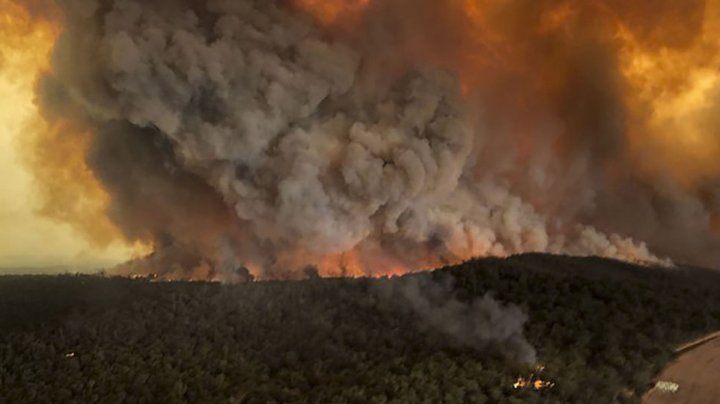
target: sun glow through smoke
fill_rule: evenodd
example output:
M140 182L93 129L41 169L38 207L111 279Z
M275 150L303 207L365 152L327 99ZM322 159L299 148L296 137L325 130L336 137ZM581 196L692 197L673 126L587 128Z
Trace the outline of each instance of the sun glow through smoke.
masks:
M617 36L622 42L621 59L623 63L623 72L632 90L628 102L636 116L645 119L635 123L631 141L641 164L648 170L670 175L686 186L693 187L703 180L716 175L720 170L718 128L720 123L716 113L720 99L720 1L710 0L705 3L702 29L692 43L674 47L644 46L622 26Z
M34 18L28 10L12 0L0 0L0 94L4 95L0 109L0 170L4 176L0 183L0 267L58 266L97 267L122 261L131 256L131 250L115 242L108 229L84 232L85 238L64 221L71 214L86 215L85 222L95 222L81 231L110 225L103 214L104 203L102 190L84 164L84 145L81 135L65 135L60 142L44 142L50 138L57 138L62 135L59 126L73 126L59 123L51 126L41 118L35 100L36 78L47 68L51 51L59 32L58 26L41 18ZM54 198L43 203L43 193L48 191L38 189L34 176L45 172L44 185L55 185L53 193L64 195L65 202ZM42 144L46 153L28 156L27 147L35 143ZM29 158L34 159L32 173L23 163ZM79 210L72 214L62 208L73 205ZM52 170L52 164L63 166L61 170Z

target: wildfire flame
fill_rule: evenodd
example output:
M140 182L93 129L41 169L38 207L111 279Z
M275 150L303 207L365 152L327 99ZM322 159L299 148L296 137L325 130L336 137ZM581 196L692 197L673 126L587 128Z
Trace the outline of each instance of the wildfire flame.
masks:
M531 388L537 391L554 388L555 383L548 380L543 380L541 377L543 372L545 368L542 364L535 367L533 372L527 377L519 376L513 384L513 388L518 389L522 389Z

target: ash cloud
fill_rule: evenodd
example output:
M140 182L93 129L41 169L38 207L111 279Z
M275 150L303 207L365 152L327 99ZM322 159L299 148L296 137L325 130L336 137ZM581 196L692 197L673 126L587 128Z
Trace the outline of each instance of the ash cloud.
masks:
M42 99L49 114L71 115L95 130L87 161L111 197L109 215L129 240L152 240L158 251L146 265L162 272L231 274L245 266L261 277L301 276L305 267L319 264L325 256L353 252L367 273L384 273L394 266L420 267L432 262L452 262L478 255L503 255L528 251L546 251L658 262L643 243L599 230L592 214L586 225L576 224L604 191L591 185L598 174L587 170L592 162L615 154L586 141L569 142L567 147L579 150L574 172L551 173L561 169L542 140L532 163L509 169L518 153L496 123L504 116L489 116L498 111L483 94L468 101L452 71L428 56L442 44L417 48L402 36L418 31L411 15L400 38L390 45L371 47L389 35L382 29L399 16L392 10L408 2L387 2L385 14L349 37L330 38L297 11L277 1L166 1L162 2L74 0L59 2L66 16L65 31L54 52L54 74L46 77ZM602 114L588 123L572 98L565 109L579 120L569 124L569 130L595 134L594 139L605 142L602 132L617 130ZM383 52L398 50L394 68L382 68ZM552 180L552 185L534 194L527 178L539 183ZM562 200L546 201L542 196L562 188ZM440 29L456 17L445 12ZM417 10L438 8L422 1ZM463 34L449 30L449 39ZM131 269L140 268L143 262L133 262ZM587 97L605 104L591 92ZM476 111L486 111L479 120Z

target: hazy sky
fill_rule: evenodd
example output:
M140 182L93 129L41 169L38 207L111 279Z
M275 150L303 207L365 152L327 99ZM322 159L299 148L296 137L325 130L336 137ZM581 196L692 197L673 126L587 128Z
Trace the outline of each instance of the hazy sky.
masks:
M126 258L129 253L122 247L116 247L100 252L72 230L70 226L49 220L34 213L36 204L34 196L34 188L32 176L18 160L17 146L20 138L28 134L24 126L35 113L33 102L33 91L34 73L25 68L34 64L34 59L40 57L35 53L23 51L5 43L0 45L0 93L3 97L0 101L0 273L6 272L8 267L45 266L72 266L93 267L110 265Z

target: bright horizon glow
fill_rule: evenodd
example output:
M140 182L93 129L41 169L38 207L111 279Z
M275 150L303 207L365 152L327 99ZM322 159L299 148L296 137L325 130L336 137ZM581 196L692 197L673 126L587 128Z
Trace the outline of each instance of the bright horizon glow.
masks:
M37 268L34 272L42 272L42 268L64 267L75 270L88 270L111 266L128 259L132 254L129 248L121 245L112 245L106 249L99 249L76 232L70 225L51 220L38 214L39 198L32 175L22 163L18 150L21 140L29 135L30 123L39 117L34 101L34 84L37 76L45 64L54 40L53 32L49 27L32 23L26 15L18 15L13 12L19 10L10 3L4 13L0 13L0 33L4 34L0 46L0 92L3 96L0 105L0 275L21 268Z

